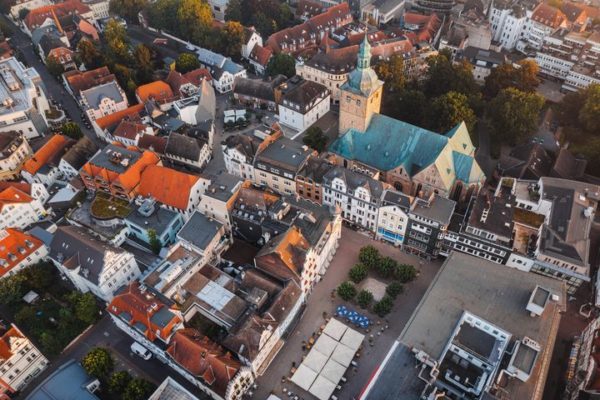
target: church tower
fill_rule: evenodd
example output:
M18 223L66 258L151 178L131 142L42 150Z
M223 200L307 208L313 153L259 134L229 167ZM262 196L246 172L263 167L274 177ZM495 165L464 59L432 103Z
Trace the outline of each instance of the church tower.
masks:
M371 49L366 33L364 39L359 48L357 66L349 75L348 81L342 85L340 99L339 128L339 134L341 135L351 128L364 132L368 128L371 118L374 113L379 113L380 109L383 87L383 82L379 80L376 73L371 67Z

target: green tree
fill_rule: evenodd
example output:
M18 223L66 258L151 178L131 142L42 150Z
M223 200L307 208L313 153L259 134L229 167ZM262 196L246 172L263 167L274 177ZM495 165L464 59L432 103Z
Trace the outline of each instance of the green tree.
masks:
M586 99L579 113L579 120L585 130L596 135L600 135L600 84L591 84L585 92Z
M81 294L74 305L75 317L86 324L89 325L95 322L98 318L99 314L99 310L95 298L90 292Z
M303 138L303 143L320 153L326 149L327 142L327 138L324 134L321 128L316 126L311 126L313 127L308 128Z
M227 6L225 14L225 20L228 21L238 21L238 22L242 20L242 5L240 0L230 0L227 5Z
M154 229L150 228L148 231L149 243L151 249L155 254L159 254L159 253L162 248L162 244L160 240L157 235L156 231Z
M12 36L14 32L14 30L13 25L9 24L7 21L2 19L1 21L0 19L0 32L7 38ZM3 13L7 15L8 12Z
M415 267L409 264L398 264L394 271L394 275L395 279L397 279L402 283L406 283L411 281L415 279L417 274Z
M468 96L475 93L479 92L480 89L476 83L472 73L472 66L466 61L461 63L453 64L445 51L440 53L427 59L428 67L424 82L424 89L426 95L431 98L440 96L451 91L455 91L464 94Z
M122 400L146 400L152 393L155 389L153 384L143 379L139 378L135 378L130 381L125 390L122 396Z
M132 379L131 375L126 371L119 371L113 373L110 377L108 384L108 389L111 395L115 398L120 398L125 392Z
M370 291L366 290L362 290L358 293L357 298L357 302L360 307L364 309L364 308L368 308L373 301L373 295Z
M401 282L399 281L391 281L386 288L386 294L393 299L394 299L403 292L403 286Z
M393 307L393 299L390 297L386 295L380 301L375 304L373 310L378 316L383 317L391 312L391 311Z
M84 356L81 363L83 367L89 375L95 377L104 382L107 381L114 368L114 362L110 353L107 349L100 347L94 348Z
M403 89L405 85L404 64L404 60L402 54L396 54L391 56L389 60L385 61L381 61L375 66L375 70L379 78L384 81L386 90L394 92Z
M17 311L14 316L15 323L20 327L24 329L30 329L36 325L37 320L36 311L34 307L28 306L24 306Z
M362 247L359 252L359 261L369 269L377 268L377 264L378 264L380 260L380 256L379 252L375 247L371 245L367 245Z
M138 44L135 48L134 52L134 56L135 64L137 71L136 75L138 84L148 83L148 82L152 81L154 70L153 56L152 52L149 47L143 44Z
M187 39L197 39L199 38L210 29L213 19L210 7L205 0L181 0L177 12L177 19L180 33Z
M432 101L429 110L429 128L439 133L445 133L460 123L464 121L468 127L469 131L473 130L476 120L475 114L469 105L469 100L464 94L452 91L437 97Z
M0 304L11 305L20 301L25 294L28 289L26 283L26 278L24 274L14 274L14 275L2 278L0 281Z
M350 269L349 273L349 277L354 283L358 283L365 279L366 278L368 274L368 270L366 266L360 263L358 263Z
M356 288L352 282L347 281L340 284L337 289L337 293L343 300L348 301L355 297L355 296L357 292Z
M40 292L48 290L50 286L54 284L57 276L55 267L48 261L41 261L24 269L21 273L23 274L25 279L32 289Z
M235 21L227 21L222 31L223 40L226 45L224 49L224 55L228 56L232 58L237 61L241 58L241 52L242 46L244 39L244 28L239 22Z
M77 46L77 50L79 58L86 68L91 69L97 68L104 64L103 57L101 53L98 49L96 44L91 41L86 39L82 39Z
M109 6L109 10L111 14L115 14L123 17L127 20L131 22L137 21L139 12L143 9L146 8L148 4L147 0L110 0Z
M387 115L414 125L420 126L424 126L426 110L428 109L429 105L428 101L424 93L419 90L409 89L405 89L392 94L390 103L386 110Z
M18 15L19 19L22 21L26 18L30 11L28 8L23 8L19 10Z
M47 70L55 77L59 77L64 71L64 67L62 65L59 60L52 56L50 56L46 58L45 62Z
M158 29L162 29L177 34L179 34L178 11L180 0L158 0L151 3L147 10L148 18L151 26Z
M553 111L554 111L559 123L563 126L578 127L580 126L579 113L583 108L587 99L587 90L581 90L576 92L570 92L565 95L562 100L553 107Z
M65 122L61 127L61 133L66 136L77 140L83 137L83 134L79 125L73 122Z
M283 53L279 53L272 56L267 65L266 72L268 76L273 76L281 74L286 76L290 78L296 74L295 67L295 60L291 55Z
M489 116L495 131L496 136L509 144L514 145L536 130L538 123L539 114L544 103L544 99L539 95L535 93L526 93L514 88L508 88L502 90L491 102L488 111Z
M378 262L377 265L377 270L380 275L385 278L387 278L391 276L394 272L396 268L398 263L393 259L390 257L381 257Z
M57 355L63 350L64 346L59 335L54 332L43 331L40 335L40 344L42 348L42 353L50 357Z
M192 53L181 53L176 60L176 64L175 68L178 72L182 73L186 73L193 70L200 68L200 63L196 55Z
M523 60L516 67L511 64L507 63L500 65L492 70L490 74L485 79L485 83L483 91L487 98L491 98L496 97L501 90L511 87L527 92L533 92L539 84L537 76L539 69L535 61L529 60Z
M116 63L131 64L131 56L129 52L129 47L127 39L127 34L124 26L114 19L110 19L106 25L104 32L104 36L107 46L109 58Z

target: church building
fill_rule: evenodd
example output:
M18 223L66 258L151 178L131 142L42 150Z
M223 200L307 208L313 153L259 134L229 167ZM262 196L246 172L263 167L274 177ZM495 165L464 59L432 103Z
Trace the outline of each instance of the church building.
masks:
M383 89L383 83L370 66L371 49L366 36L359 49L357 68L351 72L348 80L341 88L339 122L339 137L331 144L329 151L335 155L337 164L376 177L409 195L427 198L434 194L460 201L468 197L484 183L486 177L474 157L475 150L464 122L459 124L445 134L440 134L379 114Z

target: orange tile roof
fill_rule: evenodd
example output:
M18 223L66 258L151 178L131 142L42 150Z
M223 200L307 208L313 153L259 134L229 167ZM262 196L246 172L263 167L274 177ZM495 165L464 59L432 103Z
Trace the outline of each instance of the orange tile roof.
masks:
M285 232L281 234L269 242L258 254L255 258L257 268L266 272L270 275L285 280L292 278L298 282L301 275L305 260L306 253L310 249L310 245L297 227L293 226Z
M16 338L25 338L21 331L16 328L13 324L10 329L5 332L0 339L0 358L7 360L12 357L13 354L11 350L11 339Z
M200 378L217 393L224 397L229 383L234 378L240 368L241 364L230 353L195 329L188 328L179 330L175 333L167 350L167 352L176 362L193 375Z
M93 70L85 71L74 70L66 72L63 74L72 90L75 95L78 95L80 91L86 90L101 84L107 83L116 80L115 75L110 73L108 67L104 66Z
M153 291L146 289L141 289L139 282L133 282L120 293L116 294L106 310L112 314L120 318L128 321L130 325L138 329L143 328L142 334L151 341L153 341L158 338L164 342L168 341L173 332L175 327L182 322L181 318L176 314L170 310L163 300L156 295Z
M117 183L129 194L137 188L140 182L142 172L149 166L159 164L160 158L155 153L148 151L144 151L138 160L127 168L124 172L120 173L110 170L102 166L93 163L93 159L85 164L80 172L91 177L99 177L110 184ZM119 142L118 147L124 147ZM134 149L138 152L137 148Z
M3 231L0 231L0 278L11 271L16 266L33 253L44 244L41 241L33 236L26 234L19 230L11 228L7 228Z
M67 147L75 143L74 140L62 135L54 135L35 153L33 157L26 161L22 169L32 175L34 175L45 165L52 162L57 161L56 158L62 156L66 150Z
M8 205L18 203L29 203L33 201L30 195L14 187L10 187L0 192L0 211L3 209L4 205Z
M143 85L139 86L136 90L136 95L140 101L144 103L150 99L152 99L160 103L164 101L174 100L174 96L173 92L171 88L166 82L159 80Z
M162 203L182 210L187 210L192 187L200 180L198 176L180 172L170 168L159 166L150 166L143 171L138 191L141 196L150 196Z
M23 21L29 29L41 25L46 19L51 18L55 20L73 13L78 14L84 14L90 12L91 10L87 5L75 0L69 0L64 2L40 7L34 9L29 12ZM60 30L60 22L58 26Z
M128 108L106 116L97 119L95 122L101 129L105 129L116 124L126 117L131 117L141 112L144 108L144 104L137 104Z
M553 28L557 28L563 24L567 19L564 13L558 9L547 4L541 3L534 9L532 14L531 19L542 24L549 26Z
M0 182L0 193L7 189L11 187L15 188L29 195L31 194L31 186L29 183L23 182L1 181Z

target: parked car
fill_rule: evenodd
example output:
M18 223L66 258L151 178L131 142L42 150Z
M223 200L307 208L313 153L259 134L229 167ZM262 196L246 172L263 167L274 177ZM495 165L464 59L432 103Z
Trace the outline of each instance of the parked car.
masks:
M133 353L139 356L144 360L148 360L152 358L152 353L146 348L137 342L133 342L130 348Z

